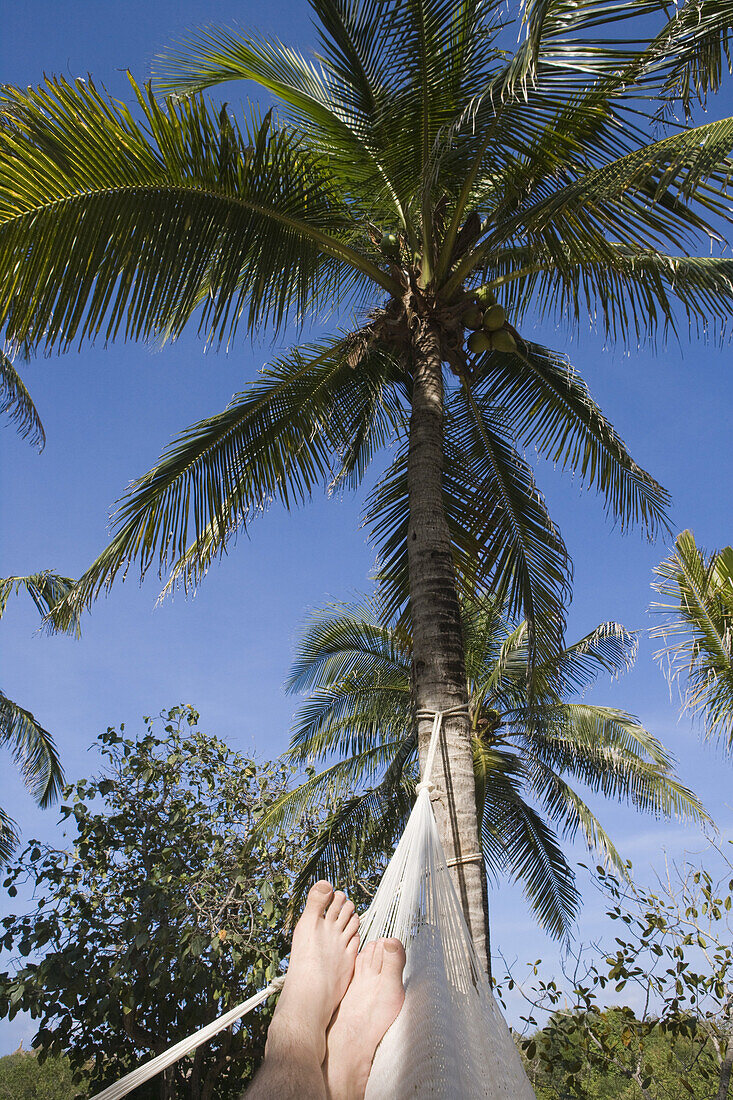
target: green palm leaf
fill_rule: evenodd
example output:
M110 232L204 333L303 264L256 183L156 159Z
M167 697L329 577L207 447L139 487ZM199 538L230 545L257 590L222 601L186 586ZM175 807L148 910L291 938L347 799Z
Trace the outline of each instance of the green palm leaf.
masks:
M348 337L298 349L261 372L261 381L235 397L225 411L193 426L171 445L151 471L134 483L115 516L116 533L107 547L77 583L72 593L55 611L54 622L63 628L129 563L138 562L142 576L156 560L159 572L171 567L185 584L197 583L215 554L221 553L230 538L277 499L287 507L305 502L317 486L332 487L350 478L358 482L373 455L387 440L395 418L401 419L400 406L386 385L395 377L396 364L378 348L360 358L360 371L353 370L351 355L354 340Z
M652 631L652 636L662 638L669 644L656 655L667 664L671 680L686 681L684 708L703 723L707 737L722 739L730 749L733 745L733 547L709 554L697 547L692 531L685 531L675 539L675 551L655 569L656 578L653 587L664 599L653 604L651 609L664 617L663 623Z
M45 445L45 432L36 408L28 391L13 362L8 355L0 350L0 414L8 413L10 421L15 423L19 434L41 450Z
M294 310L298 314L320 310L334 293L346 293L372 279L387 290L393 284L369 257L353 249L354 221L323 166L298 134L252 116L242 127L197 99L159 105L148 91L132 85L143 124L136 122L127 107L107 100L90 84L57 80L36 91L4 90L0 106L11 119L0 135L0 285L3 291L0 319L12 339L33 346L68 348L74 339L112 338L120 332L137 339L170 330L176 335L198 307L201 325L214 339L231 339L244 312L251 327L266 319L278 328Z
M31 712L16 704L0 690L0 742L9 748L26 786L39 805L45 809L58 797L63 781L63 772L52 735L40 725Z
M500 408L522 446L529 447L562 468L573 468L584 484L597 489L604 501L608 514L623 527L638 525L652 538L660 528L668 529L667 507L670 495L634 461L620 438L592 398L584 382L565 358L537 344L523 343L515 356L492 351L477 364L473 390L476 403L483 409Z

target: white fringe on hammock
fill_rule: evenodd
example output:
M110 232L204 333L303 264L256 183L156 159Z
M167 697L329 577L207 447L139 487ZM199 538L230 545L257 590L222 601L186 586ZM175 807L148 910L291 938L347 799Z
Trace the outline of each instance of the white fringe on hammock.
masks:
M382 937L397 936L406 947L405 1004L378 1048L367 1087L366 1100L408 1100L416 1097L434 1100L534 1100L534 1095L509 1030L497 1006L486 977L479 964L440 842L430 798L430 776L442 726L442 714L436 714L424 775L414 807L402 837L360 926L361 945ZM117 1100L245 1015L282 987L282 977L257 994L98 1094L92 1100Z

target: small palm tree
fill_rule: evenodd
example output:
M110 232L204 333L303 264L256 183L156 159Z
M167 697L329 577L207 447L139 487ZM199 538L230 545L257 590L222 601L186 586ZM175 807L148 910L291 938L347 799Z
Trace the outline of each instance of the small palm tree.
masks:
M681 124L720 84L727 59L733 0L688 0L678 8L659 0L543 0L508 9L500 0L311 0L320 46L315 60L258 35L203 31L160 65L165 102L133 83L131 108L82 81L49 80L37 89L4 89L0 102L0 322L11 347L64 351L86 340L173 338L193 324L214 343L233 343L242 331L279 333L290 318L302 325L340 312L344 328L295 348L268 367L224 411L187 429L128 493L119 510L114 538L80 580L66 609L66 620L134 564L171 571L171 582L195 583L236 533L274 500L297 505L320 486L356 487L374 458L394 446L367 513L393 600L411 626L415 701L420 714L466 705L466 677L458 595L480 583L504 595L527 623L527 657L541 663L560 651L570 576L569 557L523 454L548 457L597 490L619 525L637 523L650 535L665 525L666 493L632 458L568 361L519 332L537 314L573 325L594 317L606 337L632 345L680 323L725 323L733 300L733 261L708 252L729 212L733 119ZM470 731L464 714L446 721L445 773L435 775L449 799L437 822L448 856L475 851L479 842ZM234 79L255 83L282 113L214 108L201 93ZM455 871L477 952L484 960L481 871L460 862ZM425 752L432 723L421 718L418 737Z
M40 806L44 808L51 804L59 794L64 777L52 735L42 727L32 713L14 702L0 689L0 743L10 748L27 788ZM29 594L42 616L46 616L59 601L67 596L74 584L73 580L45 571L34 575L0 578L0 619L4 613L10 596L23 589ZM9 859L18 839L15 822L0 807L0 861Z
M531 906L543 925L558 937L568 935L580 903L573 874L557 835L570 840L579 832L596 855L626 875L624 859L573 783L653 815L699 821L708 819L699 801L674 775L672 755L631 716L615 708L570 699L589 688L601 672L616 676L633 664L638 638L617 623L607 622L545 664L527 667L528 624L513 624L491 596L462 602L470 721L484 863L490 875L509 874L521 881ZM299 765L329 764L273 806L264 827L289 829L304 815L316 818L324 805L342 802L313 841L298 886L303 891L313 874L331 874L339 881L359 870L360 859L389 851L404 826L418 777L418 733L410 687L413 639L402 625L385 626L376 603L335 606L313 616L300 642L288 686L290 691L310 693L299 714L288 757Z
M687 529L675 539L675 551L655 568L656 580L652 586L665 600L652 604L652 610L664 616L664 622L652 631L652 636L662 638L669 643L657 656L667 665L670 681L686 680L682 708L703 723L708 738L722 740L729 750L733 749L733 546L709 553L697 547L693 533Z

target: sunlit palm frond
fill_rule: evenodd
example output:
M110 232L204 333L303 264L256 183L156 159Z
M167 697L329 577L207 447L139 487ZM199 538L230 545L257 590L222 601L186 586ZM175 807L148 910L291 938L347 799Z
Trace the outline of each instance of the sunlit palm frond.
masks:
M388 674L374 681L365 679L332 683L329 687L314 690L299 710L288 753L289 759L300 763L324 757L333 752L362 752L388 741L403 737L413 726L413 715L408 684L399 676Z
M733 144L733 119L725 119L686 129L636 149L622 157L582 173L567 172L571 179L549 188L543 179L536 192L518 203L509 180L502 181L506 211L494 210L487 234L456 267L445 287L454 291L474 270L481 270L496 250L519 241L542 256L549 256L559 277L571 277L574 266L592 259L601 264L611 258L616 247L666 250L692 245L703 237L719 239L715 220L730 217L727 183L730 173L729 155Z
M364 277L389 290L392 281L367 256L351 247L356 228L340 193L329 180L326 164L309 150L303 136L253 115L241 125L197 98L159 105L148 90L132 84L141 123L125 106L100 94L90 82L49 81L37 91L4 88L0 108L11 121L0 132L0 321L11 339L35 347L67 349L75 339L112 338L120 332L137 339L168 330L176 334L196 312L202 328L217 340L231 339L243 314L251 328L266 320L277 329L290 315L322 308L340 283L343 293Z
M279 832L286 836L299 823L304 829L306 822L317 823L322 819L324 807L338 805L351 796L354 790L365 784L371 784L383 778L398 756L402 758L405 751L402 739L361 750L357 755L342 758L321 771L313 774L293 789L285 793L273 803L258 821L257 832L264 834ZM414 740L410 748L413 753L416 746Z
M9 355L0 350L0 414L7 413L11 422L15 424L20 435L41 451L45 445L46 438L44 429L37 410L27 388Z
M652 636L663 639L668 645L656 655L667 667L671 681L684 682L683 696L685 710L703 723L707 737L721 739L729 748L733 747L733 547L709 554L697 546L692 532L685 531L676 538L674 552L654 569L656 577L653 586L663 599L652 604L652 610L664 617L662 624L653 629Z
M583 692L595 682L600 672L604 671L612 677L617 677L632 668L636 658L638 647L638 632L629 630L614 621L600 624L586 636L565 649L551 668L538 668L536 672L536 691L540 691L540 683L544 682L563 695L569 692Z
M634 717L614 708L577 703L562 703L554 707L547 707L536 728L525 739L528 756L528 774L533 775L532 785L538 794L543 790L545 781L554 782L547 769L571 775L593 791L620 801L629 801L638 811L701 823L710 819L696 795L680 782L674 772L674 759L657 738L644 729Z
M411 643L409 637L387 626L380 619L378 601L364 601L356 604L334 604L314 611L309 617L308 625L297 643L295 659L286 682L286 690L292 693L306 692L319 684L339 682L357 675L366 678L378 677L385 674L395 674L404 681L409 678Z

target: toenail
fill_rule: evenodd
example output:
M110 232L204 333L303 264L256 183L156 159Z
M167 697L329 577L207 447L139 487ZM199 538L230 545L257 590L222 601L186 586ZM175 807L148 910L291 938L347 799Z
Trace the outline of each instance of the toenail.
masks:
M332 889L331 885L327 881L321 880L315 884L316 888L319 892L326 893L330 893Z
M399 941L393 940L387 940L384 945L385 950L389 952L396 952L400 950L401 945Z

